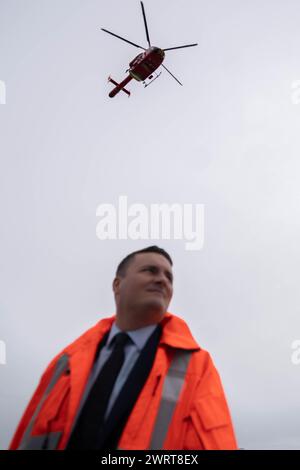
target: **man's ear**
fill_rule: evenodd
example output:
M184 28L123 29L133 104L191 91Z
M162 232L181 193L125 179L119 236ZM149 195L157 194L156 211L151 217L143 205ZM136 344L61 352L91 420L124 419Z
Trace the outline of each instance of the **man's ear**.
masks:
M119 292L120 279L119 277L115 277L112 284L112 288L115 295L117 295Z

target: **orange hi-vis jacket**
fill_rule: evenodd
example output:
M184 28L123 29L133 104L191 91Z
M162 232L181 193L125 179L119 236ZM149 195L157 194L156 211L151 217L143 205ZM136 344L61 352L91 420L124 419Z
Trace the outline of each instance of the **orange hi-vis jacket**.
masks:
M156 449L171 450L238 449L229 411L219 375L208 352L200 348L193 338L187 324L180 318L167 311L161 322L162 332L151 371L138 397L124 428L117 447L123 450L137 450ZM77 414L79 405L92 368L96 351L100 341L110 329L115 319L115 316L102 320L82 335L53 359L42 376L38 386L24 413L10 445L10 449L65 449ZM178 371L172 376L172 362L175 357L189 357L182 377L181 386ZM166 414L161 408L173 398L173 407L168 423L164 422ZM57 373L57 365L60 360L64 363L64 357L68 363ZM177 388L176 397L171 397L174 384Z

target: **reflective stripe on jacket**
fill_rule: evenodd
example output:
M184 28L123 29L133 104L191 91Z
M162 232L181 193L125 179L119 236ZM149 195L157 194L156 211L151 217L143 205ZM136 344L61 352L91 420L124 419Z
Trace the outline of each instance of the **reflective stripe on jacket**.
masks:
M117 447L126 450L151 449L180 450L222 449L238 449L229 411L219 375L208 352L200 348L193 338L187 325L183 320L167 312L162 321L162 334L151 371L127 421ZM76 340L53 359L44 373L14 435L9 449L64 449L68 441L80 403L93 363L98 344L111 327L115 316L102 320Z

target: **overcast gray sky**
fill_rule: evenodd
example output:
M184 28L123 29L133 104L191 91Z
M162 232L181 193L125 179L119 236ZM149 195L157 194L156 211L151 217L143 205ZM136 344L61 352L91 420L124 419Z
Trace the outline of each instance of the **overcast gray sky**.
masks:
M164 64L183 82L182 88L165 72L147 88L135 81L128 84L132 97L121 93L112 100L107 96L113 85L107 83L108 74L118 81L124 79L128 63L141 51L100 31L103 27L142 45L147 45L139 1L135 0L0 0L0 156L1 271L0 340L6 356L0 365L0 448L6 448L46 365L61 349L102 318L115 313L111 285L116 265L128 252L156 243L169 251L174 261L174 295L169 310L186 320L198 344L210 352L220 372L228 399L240 447L251 449L300 449L300 365L292 362L292 342L300 339L299 300L300 231L299 136L300 113L299 84L300 4L297 0L206 1L148 0L144 2L152 44L165 48L198 41L198 47L167 52ZM191 251L186 249L184 240L100 240L96 235L98 206L105 203L117 206L120 195L128 196L128 204L198 204L204 206L203 249Z

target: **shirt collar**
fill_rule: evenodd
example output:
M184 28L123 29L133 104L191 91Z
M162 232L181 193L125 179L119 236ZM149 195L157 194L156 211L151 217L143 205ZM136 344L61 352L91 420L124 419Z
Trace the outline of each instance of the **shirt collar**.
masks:
M145 345L148 339L153 332L157 326L156 323L155 325L151 325L134 330L126 331L126 332L139 351L141 351ZM122 332L115 322L114 322L110 330L106 345L109 348L113 339L118 333Z

